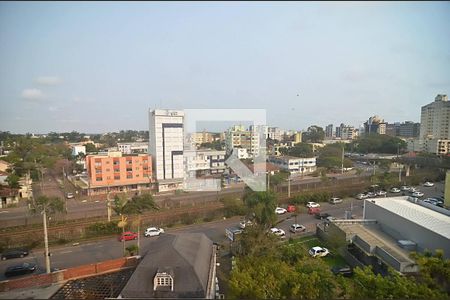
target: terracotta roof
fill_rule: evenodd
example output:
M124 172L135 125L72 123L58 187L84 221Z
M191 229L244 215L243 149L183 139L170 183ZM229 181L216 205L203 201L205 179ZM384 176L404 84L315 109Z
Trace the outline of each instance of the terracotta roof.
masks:
M3 197L13 197L17 196L18 192L18 189L9 188L9 187L0 186L0 196Z

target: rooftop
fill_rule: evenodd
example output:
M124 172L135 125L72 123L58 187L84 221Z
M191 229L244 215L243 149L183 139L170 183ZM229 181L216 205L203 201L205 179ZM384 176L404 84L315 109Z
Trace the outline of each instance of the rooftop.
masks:
M387 198L380 198L374 199L374 204L381 207L406 219L430 230L450 240L450 217L430 209L408 201L406 197L389 197Z
M198 233L186 233L178 236L167 234L163 235L156 240L137 268L125 287L120 294L122 298L204 298L207 292L209 275L211 264L211 258L213 254L213 243L204 234ZM173 270L174 286L174 291L153 291L153 280L158 270L167 269Z

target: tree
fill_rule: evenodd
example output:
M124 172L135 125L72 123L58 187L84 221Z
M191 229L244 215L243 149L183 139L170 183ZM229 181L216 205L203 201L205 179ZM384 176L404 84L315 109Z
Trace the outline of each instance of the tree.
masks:
M15 174L12 174L8 175L5 181L7 182L10 188L12 188L16 189L20 188L20 184L19 183L20 177Z
M38 198L29 202L31 212L35 214L42 214L43 218L44 236L45 253L46 265L46 272L49 273L51 272L50 263L49 251L48 244L47 219L47 215L53 214L56 212L62 212L64 208L64 202L60 198L56 197L39 196Z
M94 144L90 143L88 143L84 146L86 147L86 151L87 153L92 152L96 152L97 150L97 149Z
M314 156L313 152L313 148L312 145L305 143L297 143L294 147L288 148L281 148L280 151L283 155L288 155L296 157L301 157L303 158L310 157Z
M277 206L277 198L275 193L271 192L256 192L251 190L247 188L243 199L250 213L252 213L257 224L259 224L264 230L270 227L276 222L276 217L275 210Z
M398 138L382 134L368 134L360 137L356 140L352 142L350 146L358 153L383 153L396 154L399 152L400 154L405 152L407 148L407 143L404 141Z
M448 299L448 295L437 290L433 290L424 284L416 282L414 278L405 276L391 270L389 272L387 276L375 275L370 267L367 266L362 269L358 267L354 269L354 281L356 284L352 294L352 298L365 299L417 299Z
M270 177L269 182L271 187L276 187L287 180L289 176L289 172L283 171L281 171L273 175L271 175L269 174Z
M141 221L140 219L141 215L144 211L151 210L155 210L159 209L154 200L151 194L147 193L143 193L145 194L135 196L129 200L126 194L119 194L115 196L113 209L117 215L121 216L122 219L118 226L122 228L122 234L125 230L127 216L137 214L138 216L138 247L139 249L140 233L140 225ZM123 251L125 255L125 242L123 239Z
M305 142L315 143L319 143L323 141L325 136L325 133L322 127L315 125L313 125L308 128L306 132L302 134L302 141Z

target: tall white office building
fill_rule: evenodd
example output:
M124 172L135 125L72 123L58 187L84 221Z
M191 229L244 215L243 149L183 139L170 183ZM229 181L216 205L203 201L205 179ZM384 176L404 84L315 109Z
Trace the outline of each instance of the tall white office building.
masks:
M184 127L184 112L180 110L158 109L149 112L149 153L152 157L153 174L158 183L158 191L165 191L181 189L183 185L184 174L183 155Z
M420 142L423 151L433 153L440 155L450 153L450 103L447 95L440 95L440 94L435 97L435 101L421 108L420 138Z

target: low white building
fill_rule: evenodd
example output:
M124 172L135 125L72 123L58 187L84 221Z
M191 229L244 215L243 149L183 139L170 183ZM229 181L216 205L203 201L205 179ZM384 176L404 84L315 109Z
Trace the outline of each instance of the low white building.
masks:
M86 147L83 145L73 145L72 148L72 156L76 156L81 153L86 154Z
M219 174L223 173L226 168L225 163L225 150L220 150L204 149L202 150L184 150L184 156L186 177L195 177L198 175L208 175Z
M233 150L232 155L238 158L239 159L248 159L249 157L249 156L248 152L246 148L233 148Z
M148 151L148 142L135 142L131 143L118 143L117 146L118 151L122 152L124 154L143 153L147 153Z
M269 156L269 162L275 165L281 169L289 172L294 173L308 174L316 171L316 157L305 158L301 158L289 156Z

